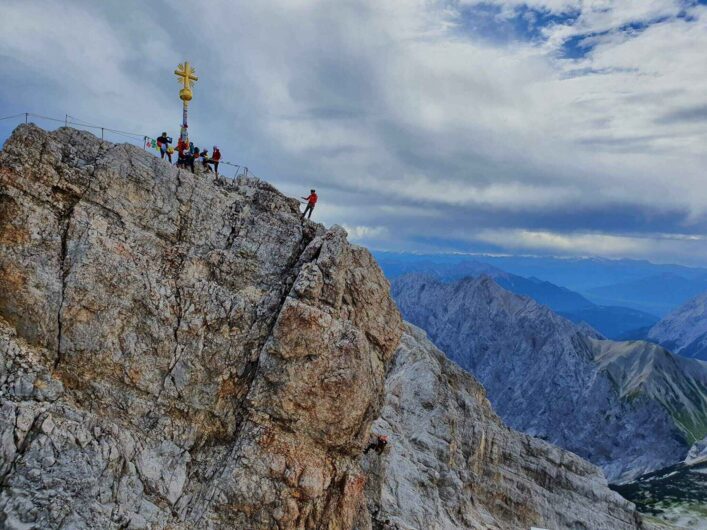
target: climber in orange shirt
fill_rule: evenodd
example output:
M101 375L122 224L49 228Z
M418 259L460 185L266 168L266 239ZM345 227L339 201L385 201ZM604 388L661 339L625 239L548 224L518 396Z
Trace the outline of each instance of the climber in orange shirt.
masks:
M318 199L318 197L314 189L311 189L311 194L307 197L303 197L301 198L307 201L307 205L304 211L301 216L301 220L308 214L307 219L311 218L311 215L314 208Z

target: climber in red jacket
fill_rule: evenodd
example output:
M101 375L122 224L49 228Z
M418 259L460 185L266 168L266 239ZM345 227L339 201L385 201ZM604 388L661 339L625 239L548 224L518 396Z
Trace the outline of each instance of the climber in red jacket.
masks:
M218 172L219 162L221 158L221 154L219 149L217 146L213 146L212 154L211 159L211 163L213 164L215 173L218 178Z
M378 435L375 440L368 445L364 451L364 454L367 454L371 450L375 450L379 455L383 452L387 446L388 442L388 437L385 435Z
M314 189L312 189L310 195L307 197L303 197L301 198L307 201L307 205L304 211L301 216L303 220L306 214L308 219L311 218L311 215L314 208L318 199L318 197Z

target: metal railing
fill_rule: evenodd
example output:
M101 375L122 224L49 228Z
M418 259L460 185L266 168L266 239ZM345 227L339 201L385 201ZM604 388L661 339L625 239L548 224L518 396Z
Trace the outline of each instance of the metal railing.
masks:
M0 117L0 121L11 120L23 121L28 124L33 119L43 120L63 124L64 127L71 127L95 130L100 130L101 141L106 141L106 134L118 136L122 138L126 138L137 145L141 145L143 149L148 150L147 145L147 141L153 139L152 136L139 133L129 132L90 123L76 117L66 114L64 119L55 118L34 113L26 112L7 116ZM247 166L223 160L220 160L218 166L227 166L235 168L235 173L232 178L246 177L257 178L249 169ZM219 176L225 176L220 173Z

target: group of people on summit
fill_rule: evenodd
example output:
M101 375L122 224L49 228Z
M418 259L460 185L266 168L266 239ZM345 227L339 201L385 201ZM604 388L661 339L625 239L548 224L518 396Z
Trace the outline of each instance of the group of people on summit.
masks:
M207 149L201 150L191 142L187 143L180 138L177 143L176 150L178 156L176 166L194 171L196 161L202 162L205 172L212 172L211 166L213 165L213 170L218 177L218 168L221 158L221 154L218 147L214 145L210 157ZM170 145L174 141L164 132L157 138L157 143L162 159L166 157L172 164L172 156L176 149Z
M198 146L194 146L193 142L186 143L180 138L177 143L176 150L178 156L176 166L185 169L190 169L193 174L195 170L195 162L200 161L203 165L204 171L208 173L212 171L211 166L212 164L214 173L218 178L218 169L221 158L221 153L218 147L214 146L210 157L207 149L200 151ZM173 139L168 136L166 132L162 132L156 141L162 160L166 157L171 164L175 149L172 145ZM318 198L315 190L311 188L310 195L306 197L302 197L307 203L304 211L301 215L302 220L306 217L310 219Z

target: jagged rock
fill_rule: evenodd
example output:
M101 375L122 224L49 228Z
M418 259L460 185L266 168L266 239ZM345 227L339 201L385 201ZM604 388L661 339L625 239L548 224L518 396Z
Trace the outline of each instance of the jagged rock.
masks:
M707 434L707 365L698 361L680 358L662 348L643 341L623 342L604 340L590 329L578 326L532 300L506 291L488 277L471 278L451 283L443 283L429 276L409 275L393 281L393 293L405 319L427 331L432 341L456 362L473 373L485 387L495 411L512 427L572 451L602 467L611 482L624 482L648 472L681 462L693 442Z
M532 526L550 529L624 530L644 528L632 505L607 487L607 482L600 470L577 456L540 440L514 431L504 426L487 401L483 387L469 374L447 359L426 337L422 330L409 325L386 381L386 399L381 416L373 430L389 435L391 442L381 457L369 452L365 462L373 477L369 483L369 510L378 529L386 519L390 521L389 527L399 530L428 529L432 530L475 529L528 529Z
M380 406L386 366L399 340L402 324L382 274L367 250L347 244L345 231L298 220L298 201L286 198L266 183L247 178L219 187L201 175L178 170L138 148L101 142L88 133L65 129L47 133L31 125L18 127L0 155L0 318L2 482L0 526L7 528L346 528L364 501L357 456Z
M707 292L690 300L675 310L651 328L648 333L648 339L661 344L670 350L685 356L707 361Z
M694 443L690 449L684 461L685 464L689 465L693 465L707 461L707 437Z
M242 178L230 184L210 182L205 175L178 170L138 148L102 142L86 133L64 128L49 134L31 125L18 127L0 155L0 431L0 527L11 529L217 529L339 530L380 528L380 516L387 513L404 528L519 528L527 522L544 521L550 529L587 528L614 519L621 528L640 529L630 505L608 492L598 471L578 457L513 432L499 424L474 379L448 363L412 330L398 351L393 370L385 380L404 327L389 293L389 285L367 250L348 244L344 230L299 221L298 204L262 181ZM390 467L360 456L385 400L387 404L379 425L394 433Z

